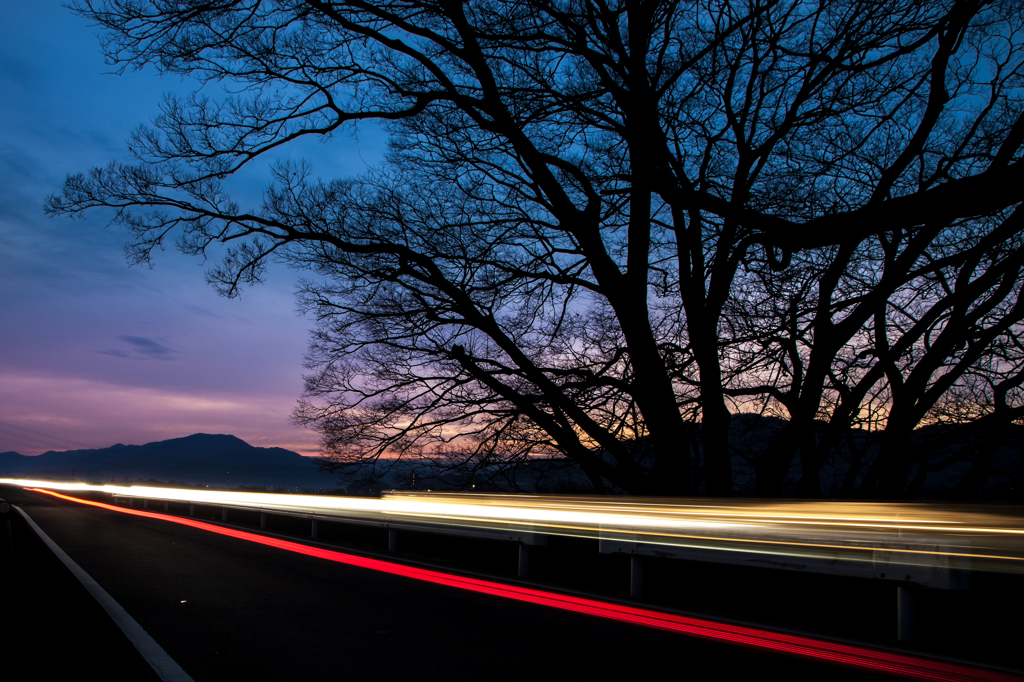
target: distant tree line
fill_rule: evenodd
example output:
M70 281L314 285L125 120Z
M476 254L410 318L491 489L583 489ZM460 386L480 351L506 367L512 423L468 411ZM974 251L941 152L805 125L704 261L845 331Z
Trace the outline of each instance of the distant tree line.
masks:
M753 493L778 497L795 471L797 496L821 496L823 470L843 460L843 497L917 497L927 476L960 465L957 495L971 497L987 482L995 454L1024 415L1024 347L1021 340L1024 191L1024 7L1012 0L681 1L677 0L125 1L76 2L77 11L102 26L107 59L121 68L149 67L230 87L221 98L167 96L155 121L130 136L136 164L115 163L70 177L46 210L63 216L107 206L131 232L130 260L139 264L171 238L185 253L222 255L208 279L229 297L260 278L269 260L305 271L301 306L317 319L297 421L322 432L326 468L386 467L387 457L430 456L441 466L487 477L546 453L571 459L597 490L664 495L731 495L737 466L754 471ZM358 177L320 180L306 161L276 163L261 207L240 208L221 183L243 166L300 138L331 139L366 121L383 125L391 139L386 160ZM762 414L778 426L754 448L738 447L734 432L739 413Z

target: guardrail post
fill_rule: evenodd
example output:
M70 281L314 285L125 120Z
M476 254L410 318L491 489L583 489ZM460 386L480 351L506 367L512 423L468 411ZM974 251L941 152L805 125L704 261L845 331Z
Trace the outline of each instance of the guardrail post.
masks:
M134 498L130 498L130 497L128 498L129 506L131 509L134 505L133 504Z
M523 578L527 577L528 573L529 555L529 545L519 542L519 549L518 577Z
M318 519L312 519L311 530L311 535L312 539L318 539Z
M642 578L643 560L641 556L636 555L632 555L630 561L630 596L633 598L640 598L642 595Z
M898 640L902 642L911 641L914 636L914 590L908 585L899 585L897 589L897 600Z
M189 504L189 514L190 518L195 516L195 505L193 504Z
M227 508L222 508L222 522L227 522L228 518L228 512Z
M393 553L397 551L397 543L398 533L397 529L393 528L388 528L388 551Z
M267 526L267 516L265 512L260 512L260 529L265 530Z
M146 509L148 508L148 500L143 499L143 508Z
M170 502L166 501L164 503L164 510L165 512L169 512L169 503Z

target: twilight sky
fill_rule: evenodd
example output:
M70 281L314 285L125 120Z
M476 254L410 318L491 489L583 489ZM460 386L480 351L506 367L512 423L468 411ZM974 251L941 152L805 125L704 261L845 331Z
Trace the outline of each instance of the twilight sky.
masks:
M79 221L43 215L44 197L61 189L65 175L128 157L125 141L132 128L156 116L162 92L195 90L199 84L144 71L117 76L103 61L95 28L53 0L9 4L0 32L0 192L0 450L32 454L57 448L63 438L100 448L119 443L138 444L200 432L231 433L257 446L283 446L309 455L316 451L317 434L291 426L289 416L302 390L302 360L311 323L295 313L294 287L298 275L282 267L271 268L265 284L246 290L238 300L221 298L204 282L202 262L170 250L156 255L154 269L127 266L121 249L128 234L108 224L110 216L94 213ZM316 174L331 177L356 174L383 155L384 136L373 128L361 130L359 140L342 136L325 145L313 142L283 151L280 156L311 159ZM265 162L231 182L243 204L258 201L267 178Z

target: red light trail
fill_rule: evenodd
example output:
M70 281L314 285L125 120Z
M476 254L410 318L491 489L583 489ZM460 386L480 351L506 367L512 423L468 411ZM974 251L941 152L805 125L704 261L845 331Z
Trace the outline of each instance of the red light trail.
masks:
M193 519L137 510L69 496L39 488L25 489L81 504L117 512L175 523L308 556L424 581L477 592L699 637L766 649L920 679L965 682L1021 682L1022 678L1006 673L793 635L705 620L630 606L611 603L407 566L389 561L358 556L225 527Z

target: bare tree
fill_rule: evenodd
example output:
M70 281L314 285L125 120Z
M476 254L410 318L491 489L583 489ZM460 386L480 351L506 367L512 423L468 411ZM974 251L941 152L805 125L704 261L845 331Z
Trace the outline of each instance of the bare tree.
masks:
M274 257L311 273L302 300L318 320L304 402L296 417L324 433L324 448L338 464L373 463L383 454L436 454L481 467L518 462L536 452L559 452L577 462L596 488L660 494L731 493L730 417L745 402L775 398L795 425L812 422L830 399L846 428L883 376L893 401L888 420L903 431L952 387L940 375L963 362L976 374L1015 325L1015 255L989 256L1015 238L1022 189L1021 8L1017 2L960 1L726 2L539 0L348 2L230 0L186 2L111 1L77 3L76 8L106 29L104 48L111 63L191 75L234 88L223 100L168 97L153 127L137 130L130 143L139 162L72 175L47 209L59 215L109 206L132 232L131 257L140 263L174 233L182 250L199 255L218 242L231 247L209 278L229 295L255 280ZM221 181L262 154L303 137L337 135L361 121L382 121L392 137L388 160L362 177L322 182L304 163L278 165L262 207L245 211L227 196ZM785 324L745 326L732 314L771 277L808 264L818 280L795 290ZM991 261L992 282L1011 287L987 313L976 285L963 299L959 281L941 284L949 268L974 273L970 258ZM926 344L946 328L987 329L958 357L953 333L936 353L886 340L895 324L911 344ZM766 453L765 481L799 448L809 464L814 445L793 426ZM938 322L921 309L901 321L899 296L931 276ZM976 235L967 256L945 251L950 263L924 264L959 229ZM845 352L852 338L873 348L877 362L861 367ZM876 480L897 481L907 462L886 456ZM770 349L776 365L749 352Z
M759 286L748 288L727 314L753 343L745 354L750 358L727 393L778 406L787 426L753 462L758 472L758 494L777 495L798 451L802 473L797 494L814 497L822 494L819 476L822 466L848 444L852 430L865 427L876 434L883 449L866 470L858 469L864 460L848 463L850 476L864 475L858 495L897 497L920 490L926 475L958 462L956 454L929 463L929 453L951 446L948 432L931 445L920 443L919 425L972 423L974 428L956 430L965 439L978 429L999 430L1024 415L1024 398L1019 390L1024 364L1020 340L1024 303L1021 298L1022 239L1013 212L989 221L972 221L914 235L891 234L863 241L855 248L837 248L798 256L784 273L749 268L760 275ZM854 494L852 477L845 494Z

